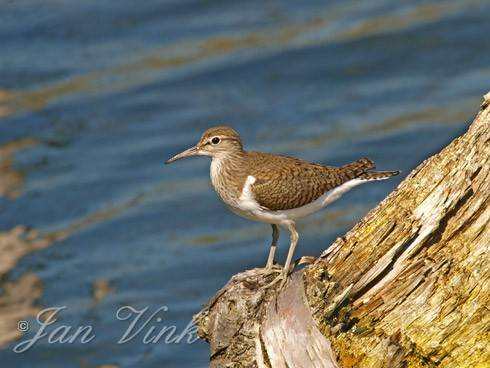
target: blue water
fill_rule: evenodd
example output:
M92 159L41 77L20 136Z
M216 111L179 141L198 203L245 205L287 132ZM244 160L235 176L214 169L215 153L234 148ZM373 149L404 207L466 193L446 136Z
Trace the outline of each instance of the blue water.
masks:
M286 154L333 165L341 165L367 155L376 162L379 169L402 169L401 177L357 188L331 207L301 222L298 255L317 255L389 193L419 163L465 131L489 87L490 73L490 1L413 1L409 3L378 0L358 1L171 1L3 1L0 16L0 89L10 93L0 124L0 145L20 138L36 138L40 143L15 154L15 167L27 173L22 195L18 199L0 199L0 231L5 231L23 223L45 234L67 232L69 237L23 258L7 278L14 281L27 272L36 272L44 285L39 307L66 306L61 323L72 326L92 325L97 338L88 344L53 345L44 340L24 354L11 352L17 340L0 351L1 367L96 367L107 363L125 367L206 367L209 352L205 342L143 345L141 336L126 344L116 344L128 325L116 319L116 310L126 304L136 308L168 306L161 325L174 325L182 332L194 313L235 273L265 264L271 227L235 217L217 199L209 183L208 158L198 158L163 167L166 158L194 144L207 127L224 123L238 129L247 148ZM114 290L99 303L93 303L91 284L100 279L109 280ZM283 234L278 252L279 260L286 258L287 236ZM34 335L34 329L20 341Z

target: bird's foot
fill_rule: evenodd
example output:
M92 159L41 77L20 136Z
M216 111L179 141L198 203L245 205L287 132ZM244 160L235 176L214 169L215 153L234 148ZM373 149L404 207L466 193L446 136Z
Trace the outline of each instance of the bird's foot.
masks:
M272 274L278 273L282 271L282 266L278 265L279 264L275 264L273 265L266 265L266 267L262 269L262 272L264 276L268 276Z
M289 273L286 270L282 269L281 273L276 277L275 277L273 281L261 287L262 290L264 290L269 288L275 285L280 282L279 290L280 289L282 289L286 284Z

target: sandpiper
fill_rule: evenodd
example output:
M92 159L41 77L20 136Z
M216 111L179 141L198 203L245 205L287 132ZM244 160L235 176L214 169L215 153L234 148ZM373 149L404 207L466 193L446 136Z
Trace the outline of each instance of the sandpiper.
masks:
M279 234L279 226L290 231L290 246L285 264L279 275L271 284L281 281L281 288L285 284L290 269L293 256L299 236L295 226L296 221L321 209L336 200L353 187L369 181L386 179L399 174L399 171L371 171L375 164L366 157L340 167L326 166L291 157L259 152L245 151L238 133L230 127L218 126L206 130L197 144L167 160L167 164L186 157L202 155L211 157L210 174L212 184L218 195L233 213L245 218L265 223L272 224L272 240L266 265L264 271L268 274L273 272L274 260Z

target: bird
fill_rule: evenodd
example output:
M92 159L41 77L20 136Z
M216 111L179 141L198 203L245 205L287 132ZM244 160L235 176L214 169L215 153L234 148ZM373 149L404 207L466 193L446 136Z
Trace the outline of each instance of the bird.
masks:
M233 213L247 219L272 225L272 239L266 264L262 270L266 274L279 273L268 286L278 283L283 287L291 270L292 260L299 238L296 228L296 221L320 210L335 201L352 188L367 182L386 179L398 175L401 171L374 171L374 162L365 157L339 167L324 165L289 156L245 150L239 135L233 128L225 126L215 126L206 130L196 145L168 159L165 164L193 156L207 156L211 157L210 170L211 183L218 196ZM279 228L288 230L290 234L290 244L284 267L278 269L274 262L279 236Z

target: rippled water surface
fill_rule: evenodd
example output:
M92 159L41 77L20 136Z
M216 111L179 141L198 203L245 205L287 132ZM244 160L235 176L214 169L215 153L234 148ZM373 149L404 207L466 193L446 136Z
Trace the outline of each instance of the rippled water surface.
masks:
M67 306L59 320L69 326L92 325L97 339L87 344L49 344L45 339L23 355L11 350L19 341L6 335L0 355L1 367L95 367L112 364L122 367L207 367L208 349L206 343L143 344L141 336L122 346L116 343L128 325L114 317L118 308L127 305L152 311L163 305L169 307L160 325L174 325L182 332L194 313L235 273L264 264L270 239L270 226L247 221L230 214L210 187L208 158L197 158L163 167L163 160L195 143L206 127L225 123L238 129L248 149L283 153L337 166L364 156L374 159L379 169L402 169L401 177L357 188L328 209L301 221L298 254L317 255L390 192L411 169L464 131L478 109L481 96L489 90L490 68L490 1L335 1L128 1L23 0L2 2L0 21L0 231L10 234L16 227L21 239L41 238L42 243L23 249L12 262L12 249L2 247L1 286L5 294L0 303L4 317L25 318L35 327L33 316L40 307ZM278 256L283 260L287 250L287 236L282 236ZM34 327L21 341L36 334Z

